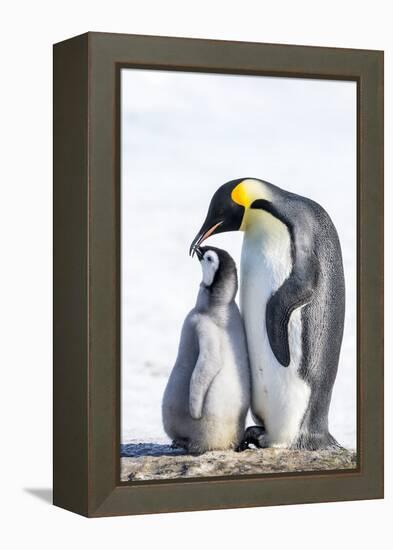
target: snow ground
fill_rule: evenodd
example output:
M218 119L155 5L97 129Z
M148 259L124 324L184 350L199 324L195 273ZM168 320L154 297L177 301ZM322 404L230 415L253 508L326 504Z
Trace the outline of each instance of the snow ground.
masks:
M349 82L164 72L127 69L122 74L122 417L121 427L122 442L155 442L164 444L168 441L161 425L161 400L167 379L176 357L180 329L185 316L194 304L200 279L200 269L197 261L188 257L189 245L203 221L212 193L224 182L238 177L255 176L316 200L328 211L337 228L342 244L346 282L346 320L340 364L331 404L330 423L331 432L344 446L356 448L356 86ZM227 249L239 264L242 233L229 233L210 238L209 243Z

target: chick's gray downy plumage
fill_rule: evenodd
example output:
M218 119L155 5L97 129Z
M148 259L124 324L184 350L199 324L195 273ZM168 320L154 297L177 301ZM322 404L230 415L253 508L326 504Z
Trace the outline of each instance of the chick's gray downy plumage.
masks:
M209 450L235 448L241 441L250 400L250 377L246 343L243 322L235 298L238 286L236 266L234 261L226 251L213 247L200 247L196 252L202 267L203 277L195 306L186 317L182 329L177 359L168 381L163 398L162 413L164 428L169 437L178 445L192 452L201 453Z

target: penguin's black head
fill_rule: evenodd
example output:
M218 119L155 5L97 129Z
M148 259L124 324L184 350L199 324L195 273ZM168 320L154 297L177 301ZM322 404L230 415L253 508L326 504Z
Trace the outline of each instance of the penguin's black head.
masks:
M211 200L206 218L200 230L192 242L190 249L190 254L193 255L196 247L200 245L205 239L214 234L231 231L245 230L248 223L248 213L254 208L261 208L261 199L264 206L273 198L273 186L267 182L254 178L242 178L227 182L218 189L214 194Z
M238 286L236 265L234 260L225 250L214 247L208 247L196 247L195 252L201 264L203 274L202 285L209 290L211 296L216 302L225 303L229 302L235 298Z
M245 207L234 201L232 196L234 190L243 179L241 179L228 182L221 186L214 194L211 200L206 218L200 230L192 242L190 249L191 256L196 252L195 248L211 235L231 231L236 231L240 229L242 223Z

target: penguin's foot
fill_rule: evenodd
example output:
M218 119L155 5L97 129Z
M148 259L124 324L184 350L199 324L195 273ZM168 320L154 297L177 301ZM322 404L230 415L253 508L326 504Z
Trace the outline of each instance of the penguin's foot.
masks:
M177 438L172 441L171 448L174 449L181 448L187 450L188 450L189 442L188 438Z
M239 444L234 449L235 452L242 452L249 448L249 445L247 441L243 438Z
M267 435L264 427L258 426L252 426L247 428L241 441L237 448L234 450L237 452L241 452L249 448L249 445L253 445L257 448L264 448L268 447Z
M316 451L318 450L341 449L343 448L335 439L329 432L323 433L310 433L304 432L299 435L296 441L291 447L295 449Z

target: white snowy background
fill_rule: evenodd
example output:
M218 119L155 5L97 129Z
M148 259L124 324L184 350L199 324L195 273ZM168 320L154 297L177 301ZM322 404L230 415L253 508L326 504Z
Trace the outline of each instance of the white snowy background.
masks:
M188 256L189 245L202 224L213 192L226 181L241 177L257 177L317 201L327 210L336 226L342 243L346 284L346 319L341 357L330 410L330 430L340 443L351 448L356 448L356 84L351 82L189 73L124 69L122 73L122 355L122 413L121 424L122 442L167 441L161 422L161 400L167 379L176 357L180 330L185 316L194 304L200 280L200 268L197 260ZM209 243L228 249L239 266L242 232L212 236Z

